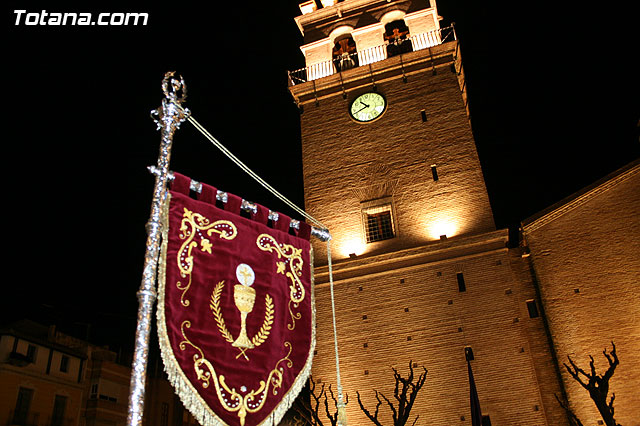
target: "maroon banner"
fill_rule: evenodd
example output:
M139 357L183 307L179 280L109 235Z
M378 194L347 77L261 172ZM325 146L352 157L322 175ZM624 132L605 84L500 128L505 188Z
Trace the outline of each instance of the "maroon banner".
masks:
M230 194L223 208L216 207L216 189L204 183L198 200L189 197L190 179L176 173L166 208L163 244L159 277L158 330L161 352L169 379L186 407L202 425L277 425L308 379L315 342L314 334L315 326L309 225L301 221L295 236L290 231L290 218L282 214L269 227L268 209L258 204L257 213L248 218L240 215L241 198Z

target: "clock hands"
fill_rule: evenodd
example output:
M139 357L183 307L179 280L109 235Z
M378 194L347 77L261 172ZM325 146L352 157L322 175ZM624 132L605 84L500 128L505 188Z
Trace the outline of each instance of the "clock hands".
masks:
M355 112L353 113L356 114L363 110L370 107L368 106L370 105L368 105L361 101L360 102L359 100L360 104L364 105L363 107Z
M369 93L365 93L358 96L353 100L349 108L349 113L354 120L361 123L370 122L378 118L384 112L386 105L385 99L381 94L371 92Z

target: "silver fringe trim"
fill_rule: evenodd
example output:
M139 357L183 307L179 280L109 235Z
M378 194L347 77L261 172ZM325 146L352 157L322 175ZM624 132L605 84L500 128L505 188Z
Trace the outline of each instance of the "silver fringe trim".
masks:
M229 426L213 411L199 394L193 385L185 375L174 356L170 343L166 327L166 320L164 308L166 281L166 259L169 229L169 214L170 194L168 190L162 213L162 227L163 231L158 273L158 301L156 313L159 345L165 371L171 384L184 406L202 426ZM290 409L296 398L305 385L311 372L313 355L316 344L316 316L313 262L313 248L310 252L311 284L311 312L312 316L311 327L311 346L304 366L296 378L290 389L280 402L259 426L275 426L279 424L286 412Z

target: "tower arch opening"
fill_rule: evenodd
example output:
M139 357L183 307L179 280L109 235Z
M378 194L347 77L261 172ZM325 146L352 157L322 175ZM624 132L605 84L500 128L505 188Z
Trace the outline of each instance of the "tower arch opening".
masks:
M412 44L411 44L409 28L403 19L396 19L385 24L384 38L387 45L387 57L390 57L413 51Z
M359 66L359 62L358 57L356 43L351 34L349 33L344 33L334 38L332 52L332 60L335 67L338 72L353 68Z

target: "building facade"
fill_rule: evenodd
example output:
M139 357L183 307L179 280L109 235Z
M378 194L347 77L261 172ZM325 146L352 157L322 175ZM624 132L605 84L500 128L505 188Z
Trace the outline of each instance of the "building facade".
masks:
M83 408L82 402L86 397L84 382L87 362L86 347L78 340L64 336L59 336L54 327L45 327L29 322L22 322L2 331L0 336L0 421L7 425L36 426L78 426Z
M610 395L615 394L616 420L623 425L640 425L640 371L636 368L640 363L640 296L638 292L640 279L640 161L635 161L601 180L522 223L524 241L531 254L528 258L534 272L553 344L560 363L568 363L567 355L584 369L589 370L589 355L593 356L598 373L602 375L609 365L602 352L605 347L610 353L613 341L620 361L610 382ZM584 389L561 367L562 381L572 407L580 419L600 419L595 406Z
M470 360L486 425L569 425L569 419L555 398L567 395L573 409L590 399L570 385L555 352L560 341L554 334L554 321L542 315L551 297L539 289L527 247L510 248L508 230L496 230L469 121L465 81L460 52L453 28L441 28L435 1L349 0L342 2L303 3L296 21L304 37L306 68L290 73L289 89L301 112L302 157L306 211L330 229L341 382L350 400L347 410L350 425L370 423L356 403L356 391L370 410L376 408L375 389L391 397L394 385L391 366L406 374L409 362L430 372L413 410L425 425L470 425L469 380L465 363ZM313 372L314 380L335 386L337 382L326 244L314 241L317 318L317 348ZM596 354L612 340L607 337L595 347L580 346L577 350ZM622 404L632 417L633 395ZM584 418L596 424L593 411L583 410ZM380 415L383 424L391 424L390 412ZM637 281L637 269L627 273ZM571 315L569 309L552 315Z
M2 425L13 426L125 426L127 421L130 377L131 373L130 360L123 360L114 352L59 332L55 326L46 326L26 320L13 323L0 331L0 421ZM147 378L143 424L157 426L188 426L198 424L175 395L160 365L158 352L152 348L152 353L155 357Z

